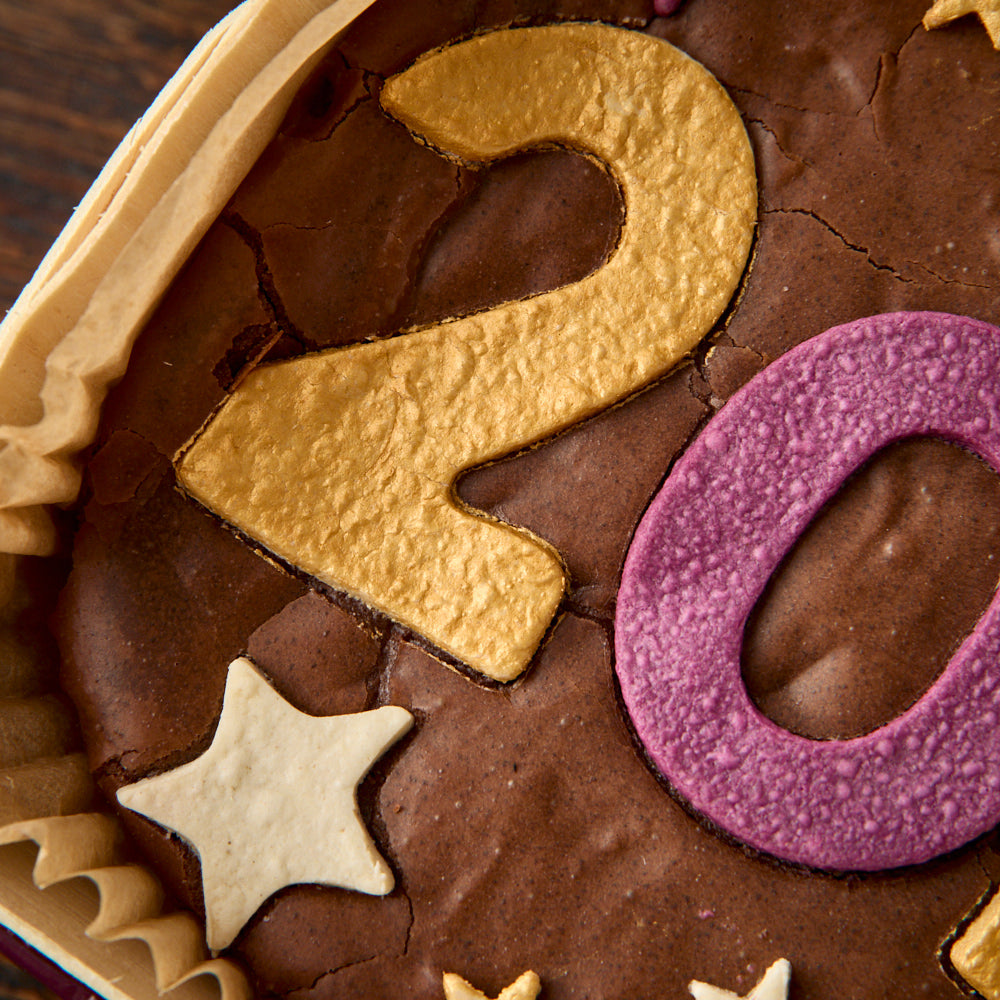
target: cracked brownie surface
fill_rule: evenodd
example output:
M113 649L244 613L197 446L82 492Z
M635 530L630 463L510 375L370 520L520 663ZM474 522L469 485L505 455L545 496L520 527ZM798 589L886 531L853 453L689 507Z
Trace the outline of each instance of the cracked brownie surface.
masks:
M1000 60L973 19L930 34L919 27L926 3L831 5L690 0L675 17L656 19L645 2L496 3L380 4L358 21L300 94L281 131L193 256L137 343L127 375L109 396L89 467L71 576L58 612L64 683L79 708L92 769L110 800L119 786L193 758L208 745L218 717L228 662L246 651L292 704L316 715L403 704L418 718L414 731L377 766L360 790L363 816L398 880L386 899L315 886L287 888L264 905L233 947L265 995L440 997L442 971L458 972L492 996L526 967L539 972L547 998L681 996L692 978L747 992L776 957L792 961L795 998L959 996L940 959L942 942L1000 875L993 836L914 869L865 875L821 875L749 853L684 810L652 772L634 743L614 682L611 631L622 562L636 523L675 459L734 391L788 348L840 322L895 309L936 309L1000 323L996 113ZM554 288L596 270L614 249L624 214L618 189L600 165L567 150L530 151L478 170L443 160L379 111L380 82L425 50L482 29L557 18L607 19L667 38L718 76L742 114L755 149L761 214L752 262L731 308L688 363L618 406L535 448L466 474L456 488L463 503L535 532L559 549L571 579L558 621L521 682L499 689L443 668L427 644L372 610L277 565L176 490L171 459L248 371L262 362L382 336ZM880 452L822 512L776 574L745 630L743 677L758 707L785 728L816 738L848 738L902 713L932 682L989 602L997 583L999 479L972 455L938 441L914 440ZM179 842L133 813L121 820L181 901L200 907L198 859Z

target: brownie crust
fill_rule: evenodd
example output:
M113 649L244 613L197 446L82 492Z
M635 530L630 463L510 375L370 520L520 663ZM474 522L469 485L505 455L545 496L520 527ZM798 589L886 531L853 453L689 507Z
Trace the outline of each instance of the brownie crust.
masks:
M1000 93L1000 58L973 17L928 34L919 24L927 3L870 1L851 5L690 0L671 18L655 18L646 2L380 3L360 19L301 92L280 132L195 253L137 343L127 375L109 396L89 463L71 574L56 616L65 687L77 704L92 769L112 804L118 787L193 758L208 745L218 717L228 663L247 652L289 701L315 715L402 704L417 716L415 730L378 765L361 788L362 814L398 879L387 899L316 886L289 887L265 903L232 948L265 996L440 998L442 971L457 972L491 996L533 967L549 1000L682 996L695 978L746 994L775 958L791 960L795 1000L961 995L941 960L942 943L1000 875L993 834L946 857L903 871L848 876L816 873L747 851L689 812L649 767L633 736L613 677L613 619L622 563L638 520L677 457L735 391L787 349L837 323L896 309L944 310L1000 324L1000 249L994 229L1000 189L995 111ZM567 149L530 150L492 165L455 165L416 142L378 109L380 83L425 50L488 28L580 18L613 21L666 38L708 67L726 87L747 125L757 160L761 212L754 254L738 297L694 356L661 381L559 437L461 477L460 501L550 540L566 563L571 586L545 644L520 682L504 688L446 668L428 645L379 614L280 565L178 491L171 458L254 364L400 332L555 288L596 270L614 250L625 212L617 186L600 164ZM781 726L811 738L841 739L871 731L905 711L931 685L995 594L1000 558L1000 478L975 456L937 440L896 443L857 472L789 552L748 621L743 640L743 679L758 708ZM200 907L197 859L177 839L126 813L127 828L181 901Z

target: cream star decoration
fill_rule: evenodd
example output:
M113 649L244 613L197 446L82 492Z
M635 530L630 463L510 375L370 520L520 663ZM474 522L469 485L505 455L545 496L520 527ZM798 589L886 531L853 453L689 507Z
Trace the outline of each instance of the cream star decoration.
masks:
M496 1000L535 1000L541 988L539 977L532 971L526 971L513 983L502 990ZM473 987L461 977L452 973L445 973L443 977L445 1000L488 1000L485 994Z
M202 756L179 768L120 789L119 803L182 835L196 850L201 860L208 944L214 951L228 946L265 899L287 885L319 882L381 896L393 890L393 874L377 851L360 817L355 789L376 759L412 726L413 718L404 708L389 706L358 714L318 718L301 713L274 691L249 660L239 657L229 668L222 712L212 744Z
M928 30L936 28L965 15L974 13L978 15L989 35L995 49L1000 49L1000 0L937 0L924 16L923 25Z
M791 967L789 962L782 958L773 963L760 981L745 998L741 998L736 994L728 990L697 981L692 981L689 985L689 990L696 1000L786 1000L791 976Z

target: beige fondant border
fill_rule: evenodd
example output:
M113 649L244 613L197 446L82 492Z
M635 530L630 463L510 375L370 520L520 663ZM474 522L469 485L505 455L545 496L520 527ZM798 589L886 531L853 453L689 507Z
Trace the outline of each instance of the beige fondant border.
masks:
M374 0L247 0L206 36L116 151L0 327L0 640L18 596L18 555L51 555L56 539L47 505L74 501L81 480L73 456L94 437L100 406L110 383L123 373L135 338L177 272L276 131L293 95L333 39ZM101 814L39 815L37 788L16 789L19 769L30 783L37 767L3 769L12 804L0 821L0 922L108 1000L150 1000L165 990L184 1000L244 1000L250 989L236 965L207 957L202 927L188 914L161 914L162 894L146 870L118 863L116 822ZM54 781L42 808L74 812L88 798L77 757L31 762L50 767Z
M224 1000L245 1000L251 995L244 976L231 962L208 959L200 926L190 914L160 915L162 894L152 875L136 865L116 865L117 830L111 817L87 814L6 826L0 836L0 921L106 1000L152 1000L168 989L176 1000L203 1000L220 992Z
M72 502L80 485L72 456L92 438L99 408L110 382L122 375L134 338L174 276L272 136L293 95L330 41L373 0L249 0L212 32L164 89L151 109L126 138L0 328L0 551L49 555L55 540L42 505Z

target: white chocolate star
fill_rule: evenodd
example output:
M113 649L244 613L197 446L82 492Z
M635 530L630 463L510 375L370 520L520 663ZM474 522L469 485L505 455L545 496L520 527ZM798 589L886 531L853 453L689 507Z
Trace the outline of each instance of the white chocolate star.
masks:
M951 21L968 14L976 13L989 35L995 49L1000 49L1000 0L937 0L924 16L923 25L928 30L939 27Z
M790 962L782 958L773 963L760 981L745 998L741 998L736 994L728 990L697 981L692 981L689 985L689 990L696 1000L786 1000L791 974Z
M230 665L220 722L210 747L201 757L176 769L119 790L119 803L180 834L196 849L201 861L209 948L226 948L265 899L285 886L304 883L333 885L384 896L393 889L394 877L365 830L356 801L357 786L377 758L412 726L412 716L404 708L389 706L358 714L319 718L301 713L276 693L249 661L241 657Z
M496 1000L535 1000L541 988L539 977L532 971L526 971L513 983L502 990ZM445 1000L488 1000L485 994L472 986L460 976L452 973L445 973L443 977Z

